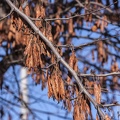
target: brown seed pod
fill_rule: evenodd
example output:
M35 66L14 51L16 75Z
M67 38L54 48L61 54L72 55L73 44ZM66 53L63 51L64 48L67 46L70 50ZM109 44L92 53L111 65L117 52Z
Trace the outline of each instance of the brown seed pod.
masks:
M95 24L92 28L92 31L95 32L97 31L97 26Z

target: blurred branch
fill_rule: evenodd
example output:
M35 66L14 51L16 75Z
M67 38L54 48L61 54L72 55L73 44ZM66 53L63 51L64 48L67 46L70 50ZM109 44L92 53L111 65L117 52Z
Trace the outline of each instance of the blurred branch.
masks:
M4 57L3 58L0 62L0 69L1 67L0 74L0 88L2 88L3 80L3 76L4 74L11 65L20 64L21 64L20 61L21 61L23 57L22 54L19 54L19 56L15 53L7 55Z
M92 4L102 7L103 8L99 10L101 10L106 9L108 12L113 13L113 12L109 7L115 4L116 2L117 4L117 1L112 4L108 5L110 6L105 6L102 4L101 3L92 1L92 2L89 3Z
M110 23L116 25L116 23L111 23L110 21L106 20L105 20L98 15L94 13L96 12L92 11L91 13L91 10L90 10L86 7L78 0L75 1L79 4L79 6L84 8L85 10L89 11L89 14L90 12L93 16L94 15L99 19L108 23ZM110 5L112 5L116 3L117 3L117 1L114 3ZM105 6L104 8L106 8ZM97 4L97 3L96 2L96 4Z
M14 8L12 8L10 12L10 13L5 16L1 18L0 17L0 21L4 20L6 18L11 15L14 10Z
M81 14L81 15L77 14L73 16L71 16L66 18L46 18L46 19L44 19L45 21L54 21L54 20L69 20L69 19L72 19L77 17L83 17L87 15L89 15L97 12L104 9L108 10L110 13L113 13L113 11L110 9L108 7L114 4L112 4L108 6L105 6L101 4L96 2L91 2L89 4L95 4L95 5L99 5L99 6L104 7L99 10L89 11L89 13L86 13L86 14ZM33 21L39 21L39 20L43 20L41 18L32 18L32 17L29 17L31 20L33 20ZM79 2L78 0L76 0L78 2L78 4L80 4L81 7L84 7L82 3ZM111 23L109 21L106 21L106 22ZM103 20L102 18L98 17ZM115 3L116 3L116 2ZM104 20L105 21L105 20Z
M65 118L63 119L73 120L69 117L64 116L60 115L57 115L57 113L54 113L40 110L33 108L29 108L28 105L26 106L29 110L31 112L33 113L32 114L34 117L39 117L37 116L36 115L34 112L37 112L42 113L47 115L51 115L59 118ZM14 102L12 102L1 97L0 98L1 100L9 104L14 105L17 107L20 107L20 105ZM19 97L15 96L15 94L11 91L8 92L10 93L21 102L22 102L26 105L23 100ZM39 99L40 101L43 99ZM43 100L42 102L44 102ZM36 102L37 102L37 101L36 100ZM32 111L35 111L33 112Z
M120 106L120 104L117 103L113 104L115 103L111 104L105 104L101 106L105 107L109 107L116 106Z
M105 39L100 38L96 40L95 40L92 42L86 43L78 46L74 46L70 44L64 45L53 45L56 47L65 47L70 48L70 47L74 48L74 50L82 49L82 48L87 46L92 45L100 41L106 41L110 39L110 38L119 37L120 35L118 34L119 35L115 35L108 38L103 38ZM89 39L89 38L88 37L88 39Z
M33 108L32 110L40 113L51 115L56 117L65 119L69 120L73 120L69 117L63 116L62 115L58 115L58 113L55 113L44 111Z

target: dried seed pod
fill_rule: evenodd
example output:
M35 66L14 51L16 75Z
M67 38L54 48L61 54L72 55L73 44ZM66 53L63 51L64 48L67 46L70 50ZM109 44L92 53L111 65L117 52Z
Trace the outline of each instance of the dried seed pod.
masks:
M101 88L100 84L96 85L98 84L94 84L94 94L96 102L100 104L101 100Z
M55 20L55 24L56 23L59 25L61 25L61 20ZM58 14L56 14L56 18L60 18L60 15Z
M100 26L100 20L97 20L96 25L98 29Z
M15 34L15 36L16 44L20 44L21 43L21 39L22 35L21 32L16 31Z
M68 30L69 34L73 34L73 19L70 19L68 22Z
M64 99L65 101L65 92L64 83L62 79L61 78L60 76L59 81L59 93L63 101Z
M64 106L66 107L69 112L71 111L72 107L70 99L70 91L68 90L66 90L65 93L66 98L64 102Z
M10 40L15 37L14 33L16 32L15 26L14 28L12 24L11 24L9 28L8 39Z
M111 66L111 72L117 72L119 70L118 65L117 61L116 63L115 61Z
M89 17L89 22L92 22L92 14L90 14Z
M30 16L30 10L28 5L27 5L24 10L25 14L28 16Z
M109 116L107 115L105 115L105 120L111 120Z
M92 27L92 31L95 32L97 31L97 26L95 25L93 26Z
M40 16L41 18L45 18L45 9L42 5L40 8L41 15Z
M79 106L77 105L77 101L75 101L74 105L73 116L74 120L80 120L81 117L80 116Z
M54 93L53 92L51 81L51 79L49 75L48 77L48 83L47 81L48 89L48 96L49 98L53 96Z
M4 29L3 28L4 21L0 21L0 30Z

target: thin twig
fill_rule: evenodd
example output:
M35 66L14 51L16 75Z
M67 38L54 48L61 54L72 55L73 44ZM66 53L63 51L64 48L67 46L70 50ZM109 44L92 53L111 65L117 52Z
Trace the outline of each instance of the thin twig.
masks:
M120 72L110 72L112 73L102 74L84 74L78 73L78 76L87 77L103 77L112 76L117 75L115 76L120 76Z
M90 4L92 4L102 7L101 11L103 9L105 9L111 13L112 13L114 12L110 9L108 8L111 6L116 3L117 3L117 1L112 4L108 5L109 6L104 6L103 4L96 2L91 1ZM93 12L94 12L94 11L93 10Z
M120 106L120 104L116 103L117 104L112 103L114 104L105 104L101 106L104 107L109 107L116 106Z
M55 65L57 62L53 63L51 63L51 64L45 67L41 68L42 69L47 69Z
M109 6L105 6L99 3L95 2L90 2L90 4L94 4L104 7L99 10L95 10L91 12L84 14L79 15L79 14L65 18L47 18L43 20L48 21L62 20L67 20L72 19L78 17L83 17L87 15L90 15L91 13L95 13L103 9L107 9L110 13L112 13L114 12L110 9L107 8L112 5L114 4L109 5ZM34 18L30 17L30 19L34 21L39 21L43 19L39 18ZM82 4L80 5L84 7Z
M102 39L99 38L99 39L92 41L94 42L85 43L81 45L77 46L74 46L70 44L62 45L53 45L56 47L68 47L66 48L71 47L73 47L76 51L76 49L80 49L87 46L94 44L100 41L105 41L110 39L111 38L119 37L120 35L118 34L119 35L115 35L113 36L108 38Z
M86 7L78 0L75 1L79 4L80 7L84 7L84 9L88 11L92 14L96 16L97 18L110 24L111 22L107 20L105 20L99 16L94 13L96 12L92 11L92 12ZM111 23L115 25L117 24L113 23ZM115 3L116 3L116 2L115 1ZM114 4L114 3L113 2L113 4Z
M0 19L0 21L4 20L6 18L11 15L14 10L14 8L11 8L11 9L10 13Z

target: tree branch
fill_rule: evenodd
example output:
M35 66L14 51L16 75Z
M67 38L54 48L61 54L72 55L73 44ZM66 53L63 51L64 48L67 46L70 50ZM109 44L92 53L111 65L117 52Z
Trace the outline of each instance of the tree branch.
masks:
M11 15L14 10L14 8L11 8L11 9L10 13L5 16L1 18L0 17L0 21L4 20L6 18Z
M68 62L64 62L66 61L62 58L53 45L42 33L35 25L29 18L28 16L27 16L22 12L9 0L5 0L10 7L15 9L13 10L18 13L16 14L19 14L31 27L36 33L37 34L41 37L46 44L52 51L60 62L65 66L75 79L81 91L85 92L84 93L93 104L97 110L98 112L98 113L102 119L105 119L105 116L101 109L100 109L98 104L96 102L84 87L81 82L82 80L82 78L79 79L79 78L76 73L67 63Z
M103 77L112 76L117 75L115 76L120 76L120 72L110 72L112 73L102 74L84 74L78 73L78 76L89 77Z
M88 13L79 15L79 14L65 18L48 18L44 19L45 21L49 21L60 20L67 20L72 19L78 17L83 17L87 15L89 15L93 13L95 14L95 13L100 11L101 10L105 9L111 13L113 13L113 11L112 10L108 8L108 7L114 4L109 5L109 6L105 6L99 3L95 2L91 2L88 4L94 4L102 7L104 7L99 10L95 10L91 12L91 11ZM36 21L43 20L41 18L35 18L29 17L31 20ZM78 3L81 7L85 7L80 3L80 5L79 2L80 1L76 0ZM115 3L116 3L115 1L114 5ZM109 22L108 20L107 22ZM101 17L101 19L102 19L102 18Z
M116 25L116 23L111 23L110 21L106 20L105 20L98 15L96 15L96 14L93 10L91 13L91 10L90 10L86 7L78 0L75 1L79 4L79 6L84 8L86 10L90 12L91 14L96 16L96 18L97 18L110 24L110 23L114 25ZM115 3L116 3L116 2L115 1Z
M69 44L63 45L55 45L53 46L60 47L71 47L75 49L75 50L82 49L84 47L95 44L100 41L106 41L110 39L111 38L119 37L120 35L118 34L119 35L110 36L112 37L102 39L100 38L91 42L82 44L83 45L75 46Z
M3 76L4 74L11 65L14 65L19 63L19 65L21 61L23 61L22 57L23 59L22 53L21 51L19 55L20 55L19 57L16 53L15 51L15 53L7 55L8 56L3 57L3 58L0 62L0 69L1 67L0 72L0 88L2 88L3 80Z

